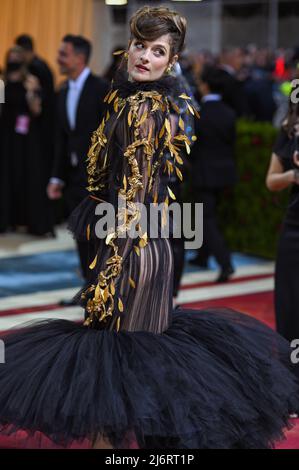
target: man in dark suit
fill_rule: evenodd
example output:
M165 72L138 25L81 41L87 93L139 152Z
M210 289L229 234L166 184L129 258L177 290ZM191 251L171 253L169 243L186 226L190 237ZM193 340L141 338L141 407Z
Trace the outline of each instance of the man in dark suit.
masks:
M104 107L103 100L109 89L109 84L104 80L92 74L88 66L92 46L88 40L80 36L67 35L63 39L58 52L58 63L61 73L67 76L67 81L63 83L57 97L56 129L55 146L55 159L52 177L48 186L48 195L50 199L59 199L64 194L67 212L70 213L87 195L87 189L86 158L90 144L92 132L97 128L102 118ZM83 279L88 280L88 243L78 242L78 248Z
M237 76L243 65L244 59L244 55L241 48L236 47L234 48L228 48L223 50L221 56L219 69L221 70L222 90L222 98L224 102L234 110L238 117L247 116L249 115L249 106L243 82Z
M202 249L205 255L214 255L221 269L217 282L226 282L234 271L231 262L231 256L217 223L217 202L223 193L223 189L234 185L236 181L236 172L234 160L235 126L236 117L234 111L221 100L222 80L222 74L220 70L211 66L204 69L200 81L200 89L202 96L200 115L200 119L195 121L197 140L194 144L191 153L192 175L192 184L194 189L196 201L203 203L203 245L192 264L203 265Z

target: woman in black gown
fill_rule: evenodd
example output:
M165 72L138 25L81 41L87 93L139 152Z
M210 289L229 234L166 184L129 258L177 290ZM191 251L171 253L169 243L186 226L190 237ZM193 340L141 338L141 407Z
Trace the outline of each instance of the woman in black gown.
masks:
M169 118L173 105L168 96L175 91L175 82L167 73L183 48L187 20L165 8L144 8L137 11L130 21L131 37L127 53L128 80L116 80L105 100L110 108L98 129L94 132L88 157L89 197L75 210L70 223L76 236L97 241L97 255L89 264L94 281L80 293L87 317L84 325L65 320L45 320L5 336L6 363L0 366L0 421L2 434L18 429L42 432L59 443L68 443L75 439L90 437L96 447L125 448L133 435L141 448L270 448L283 434L283 429L289 422L289 413L298 406L298 385L291 371L289 344L275 332L251 317L226 309L193 310L172 308L173 271L173 256L169 240L161 235L164 218L158 223L159 237L153 237L139 222L142 201L147 209L151 203L169 202L171 194L161 175L166 172L180 172L180 146L188 147L190 143L181 120L179 134L173 138ZM104 240L95 213L112 206L117 210L118 228L110 224ZM140 230L137 238L130 237L130 231L136 223ZM180 98L188 102L188 96L181 94ZM171 161L164 159L169 152L172 157ZM126 200L126 207L117 204Z
M5 102L2 107L0 121L0 232L4 232L9 229L15 229L20 226L26 227L27 232L34 235L44 235L53 231L49 201L46 192L46 188L50 174L52 151L51 133L53 124L51 111L53 102L44 107L44 99L43 90L38 79L27 71L23 56L23 51L18 45L8 52L4 76L5 82Z
M282 125L282 127L275 143L266 182L268 188L272 191L279 191L290 187L290 195L289 202L282 226L278 247L276 262L275 283L275 306L277 330L283 336L290 341L294 339L299 339L299 222L299 163L298 159L299 113L299 104L294 104L290 101L288 113Z

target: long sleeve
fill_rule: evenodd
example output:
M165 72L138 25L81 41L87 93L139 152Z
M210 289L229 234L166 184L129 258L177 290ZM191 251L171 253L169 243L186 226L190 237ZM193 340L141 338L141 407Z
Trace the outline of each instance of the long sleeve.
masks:
M119 289L122 277L126 274L125 265L128 258L134 249L134 256L140 256L140 251L148 244L148 235L138 223L141 213L139 204L145 203L158 184L158 168L160 164L158 149L161 145L156 134L157 118L159 108L147 99L137 107L131 104L127 111L125 120L120 121L114 135L122 144L119 162L114 162L117 172L111 170L115 179L119 180L119 187L116 193L118 199L115 203L116 213L115 227L107 234L105 242L99 243L99 250L89 268L95 271L95 283L88 287L83 296L86 300L86 310L89 315L86 321L87 325L96 322L108 321L116 318L116 328L119 329L120 322L125 306ZM101 139L93 139L94 149L97 141L103 148L107 141L107 137L104 133L104 120L101 129ZM98 165L99 170L98 175L105 173L105 166ZM134 279L127 277L132 289L135 289ZM129 230L137 230L138 235L134 239L131 235ZM97 189L102 191L102 186L97 178ZM155 119L152 115L156 112Z

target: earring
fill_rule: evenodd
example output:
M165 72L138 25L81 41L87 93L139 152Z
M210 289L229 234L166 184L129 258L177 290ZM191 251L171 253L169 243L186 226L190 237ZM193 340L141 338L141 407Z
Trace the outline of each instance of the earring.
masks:
M172 69L172 65L169 65L166 70L166 74L170 75L168 74L170 74Z

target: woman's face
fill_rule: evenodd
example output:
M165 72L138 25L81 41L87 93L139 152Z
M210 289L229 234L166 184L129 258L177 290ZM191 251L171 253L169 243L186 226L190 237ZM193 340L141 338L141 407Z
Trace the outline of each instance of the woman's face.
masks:
M138 81L153 81L162 77L170 62L170 35L166 34L153 41L149 41L139 40L135 38L131 41L128 51L128 73L131 80ZM171 65L177 60L177 56L174 56L171 61Z

